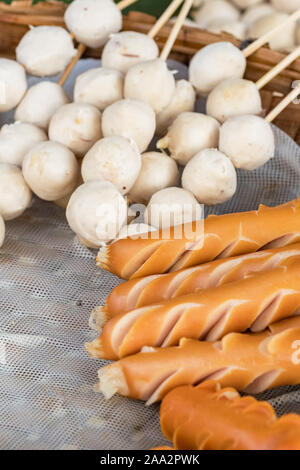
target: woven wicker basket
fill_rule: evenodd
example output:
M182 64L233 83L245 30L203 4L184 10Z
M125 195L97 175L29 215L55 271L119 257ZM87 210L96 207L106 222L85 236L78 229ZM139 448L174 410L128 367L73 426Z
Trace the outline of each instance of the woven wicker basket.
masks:
M27 30L29 25L64 25L63 17L66 6L62 2L51 0L33 5L30 0L16 0L10 5L0 3L0 56L14 57L16 46ZM227 34L216 35L190 26L184 26L173 48L171 57L184 63L188 63L191 57L203 46L218 41L227 40L239 46L239 41ZM270 82L262 92L263 106L265 113L274 108L281 98L282 94L286 94L291 90L293 82L300 79L300 59L297 59L290 67ZM267 47L263 47L249 58L245 77L255 81L282 59L285 55L271 50ZM291 136L300 145L300 105L292 104L275 120L275 124ZM147 33L156 19L144 13L132 12L124 18L124 29ZM170 33L171 25L166 25L160 32L156 38L158 45L162 47ZM85 56L100 57L102 51L88 49Z

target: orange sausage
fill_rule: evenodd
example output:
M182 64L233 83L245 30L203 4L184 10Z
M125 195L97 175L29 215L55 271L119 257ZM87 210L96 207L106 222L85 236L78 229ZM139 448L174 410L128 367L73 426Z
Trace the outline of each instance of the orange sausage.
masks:
M102 392L107 399L117 393L130 398L146 401L148 405L159 401L169 392L180 385L197 385L208 379L218 380L222 387L233 387L238 390L253 394L262 392L270 388L288 385L300 384L300 316L271 325L268 330L257 334L249 334L231 333L224 337L221 341L213 343L186 339L182 339L179 346L167 348L144 348L142 352L122 359L99 370L99 382L96 387L97 391Z
M165 232L154 233L150 239L141 238L137 239L129 238L119 240L109 246L100 249L97 260L99 266L115 274L124 279L131 279L174 271L204 263L219 258L226 258L257 251L263 248L272 248L284 246L300 241L300 198L283 205L272 208L260 206L258 210L254 211L216 216L209 216L204 222L203 232L198 226L199 222L171 228L170 233L166 236Z
M155 451L156 450L174 450L174 449L168 446L160 446L162 447L158 447L150 449L151 450Z
M212 381L208 381L196 387L190 386L178 387L170 392L162 401L160 413L161 428L165 437L174 443L174 450L300 450L300 416L296 414L289 414L277 419L275 412L271 405L266 402L260 402L249 396L242 398L236 390L228 387L222 389L218 383Z
M218 260L195 267L190 268L172 273L161 275L155 275L131 280L121 284L114 288L108 297L104 307L98 307L92 312L90 326L97 330L103 327L103 322L119 314L124 313L142 307L199 291L201 289L206 289L229 283L243 278L250 273L269 270L283 263L286 259L300 255L300 243L285 247L261 251L244 255L238 257Z
M262 331L269 325L274 322L300 313L300 258L296 257L287 260L278 267L268 271L254 274L241 280L166 301L161 303L143 307L115 317L106 323L99 338L85 346L92 357L108 359L118 359L138 352L145 346L167 347L177 345L182 337L212 341L218 340L230 332L242 332L250 329L254 332Z

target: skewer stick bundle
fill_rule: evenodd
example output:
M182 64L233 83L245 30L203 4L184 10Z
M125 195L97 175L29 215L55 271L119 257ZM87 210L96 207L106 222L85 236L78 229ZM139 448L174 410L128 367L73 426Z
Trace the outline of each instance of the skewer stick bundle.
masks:
M186 0L172 29L169 37L162 51L159 59L143 62L131 67L127 74L125 79L124 92L125 98L130 99L139 100L145 102L151 106L157 114L161 112L170 104L176 89L175 79L173 73L168 69L166 61L181 28L192 6L192 0Z
M168 57L177 38L181 28L185 21L193 4L193 0L185 0L184 4L177 18L173 27L166 43L161 53L160 57L161 59L166 61Z

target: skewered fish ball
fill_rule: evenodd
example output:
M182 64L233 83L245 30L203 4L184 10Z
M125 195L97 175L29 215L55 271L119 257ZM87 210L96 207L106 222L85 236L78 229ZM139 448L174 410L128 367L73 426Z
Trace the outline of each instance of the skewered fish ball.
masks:
M134 202L139 203L148 203L152 196L152 195L161 190L168 187L177 185L179 181L179 173L177 165L174 160L160 152L147 152L142 155L142 167L139 175L129 194L129 198Z
M260 114L262 111L262 105L259 91L256 85L251 81L243 79L228 79L214 88L208 96L206 106L207 114L222 122L233 116L245 114Z
M249 26L255 22L255 21L264 16L274 12L274 8L268 3L258 3L260 4L255 4L254 6L247 8L241 18L244 23Z
M220 22L222 23L213 24L209 26L208 30L216 34L220 34L223 32L225 32L232 35L237 38L241 40L243 40L246 38L247 28L246 24L244 22L240 21L231 21L226 23Z
M147 35L131 31L123 31L117 34L114 34L104 47L102 55L102 65L105 67L116 69L123 73L127 73L130 68L140 62L156 59L159 54L159 50L155 41Z
M141 156L135 143L123 137L117 136L111 136L103 139L97 142L89 151L84 158L82 164L82 175L84 182L95 180L104 180L109 181L114 184L123 196L128 193L136 181L141 169Z
M112 33L116 33L120 31L122 27L122 16L121 12L113 0L75 0L68 6L64 17L68 30L73 33L77 41L86 45L92 48L97 48L106 43Z
M258 19L250 26L248 34L249 38L255 39L260 37L271 30L278 26L289 17L286 13L284 13L275 11ZM269 42L270 48L277 51L282 52L290 51L294 47L295 43L295 36L296 24L289 24L281 29L280 33L272 36Z
M157 122L156 133L159 135L163 135L174 121L178 115L184 112L190 112L194 111L196 99L196 94L194 89L192 85L189 81L185 80L178 80L176 84L175 92L169 105L160 112L157 116Z
M143 223L134 223L136 224L125 225L120 231L118 235L117 239L126 238L130 237L134 239L141 238L146 238L144 239L150 238L149 232L152 232L157 230L155 228Z
M0 163L0 214L4 220L11 220L16 218L22 214L31 204L32 198L32 193L25 180L19 167L6 163Z
M5 224L2 216L0 214L0 248L2 247L5 239Z
M78 187L72 195L68 204L66 214L68 222L71 228L84 243L91 247L99 248L102 244L115 239L123 226L126 222L127 218L127 205L125 200L114 185L107 181L90 181Z
M77 103L85 103L96 106L101 111L115 102L123 99L124 79L123 74L117 70L115 70L108 68L99 67L99 68L90 69L77 77L74 90L74 101Z
M23 175L28 185L37 196L46 201L54 201L68 195L74 188L78 179L79 167L76 159L73 153L66 147L59 143L47 141L37 145L30 150L25 157L23 163Z
M125 99L117 102L105 109L102 118L102 129L104 137L107 137L117 135L134 140L138 147L140 152L144 152L148 147L155 133L156 123L155 113L149 105L140 101Z
M152 196L144 214L144 219L145 223L154 227L157 229L164 229L172 226L179 225L201 219L203 214L201 205L197 201L191 192L185 190L185 189L174 187L170 187L157 192Z
M271 4L276 10L288 13L289 14L290 14L296 11L300 8L300 1L298 0L271 0Z
M23 67L15 61L3 58L0 58L0 112L6 112L14 108L20 102L24 95L27 89L26 73Z
M169 70L166 62L161 59L156 59L154 60L140 63L130 68L125 78L124 93L125 98L140 100L150 105L156 113L160 113L165 108L169 105L175 92L175 79L173 73Z
M229 118L221 127L219 146L220 150L226 154L231 160L236 168L248 170L253 170L261 166L274 157L275 145L273 132L269 123L260 117L252 115L246 115Z
M53 82L47 81L42 81L28 89L24 97L16 109L15 114L15 120L33 124L47 130L51 119L55 112L61 107L70 102L62 87Z
M170 127L167 135L156 144L159 149L169 149L171 157L178 161L179 164L184 165L197 153L203 149L217 147L218 144L220 124L213 117L198 113L183 113L178 116Z
M227 1L223 0L206 0L199 10L192 11L192 16L198 25L203 29L207 29L210 24L214 23L232 21L238 20L239 16L239 11L234 5Z
M217 85L230 78L242 78L244 75L246 67L246 60L241 51L231 43L227 42L218 42L206 46L196 53L192 59L189 68L189 79L200 95L206 95L214 89Z
M17 61L25 67L26 71L32 75L41 77L55 75L63 71L76 54L76 50L73 43L72 39L67 31L63 28L55 26L39 26L30 29L22 38L16 49L16 53Z
M2 127L0 133L0 163L10 163L21 167L24 158L27 152L34 146L39 143L47 140L46 133L41 129L31 124L19 122L16 122L12 124L7 124Z
M49 126L49 139L61 143L70 149L78 157L83 157L94 144L96 142L102 137L101 124L101 113L97 108L89 104L77 103L70 103L72 104L67 104L58 109L52 117Z
M230 199L235 194L237 185L237 177L235 169L232 163L228 157L216 149L204 149L193 157L188 163L183 171L182 180L182 184L183 188L193 193L196 198L200 203L210 205L222 203Z

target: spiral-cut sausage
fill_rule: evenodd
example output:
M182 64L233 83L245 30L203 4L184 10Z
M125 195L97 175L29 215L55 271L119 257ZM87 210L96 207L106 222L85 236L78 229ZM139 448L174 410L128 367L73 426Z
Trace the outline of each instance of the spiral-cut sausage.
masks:
M120 314L142 307L199 291L201 289L206 289L229 283L243 278L250 273L269 270L281 264L289 258L300 256L300 243L286 247L260 251L244 255L237 257L213 261L196 267L188 268L184 270L162 275L155 275L128 281L115 287L107 298L105 306L96 308L91 315L91 327L99 330L108 319Z
M286 385L295 385L300 383L300 316L271 325L268 330L261 333L249 334L231 333L224 337L221 341L213 343L186 339L182 339L179 346L167 348L144 348L142 352L122 359L99 370L99 382L95 388L109 398L117 393L121 395L144 401L149 405L159 401L171 390L182 385L198 385L206 380L211 379L218 381L222 387L233 387L237 390L256 394L270 388Z
M145 346L165 347L177 345L182 337L212 341L218 340L230 332L242 332L250 329L254 332L262 331L269 325L274 322L300 313L300 258L296 257L287 260L279 266L269 271L253 274L241 280L224 285L166 301L161 303L143 307L113 318L106 323L99 338L86 345L88 351L92 357L110 359L116 359L139 352Z
M208 381L196 387L190 386L178 387L170 392L162 401L160 412L161 429L165 437L173 443L175 450L300 450L300 416L296 414L290 414L277 419L275 412L271 405L266 402L260 402L249 396L242 398L236 390L230 387L222 388L217 382Z
M142 238L137 239L129 238L119 240L111 245L100 249L97 260L99 266L115 274L124 279L132 279L149 275L166 273L201 264L219 258L225 258L258 251L263 248L272 248L285 246L300 241L300 198L283 205L272 208L260 206L258 210L254 211L216 216L209 216L203 223L203 231L199 221L171 228L170 233L163 232L150 234L148 239Z

